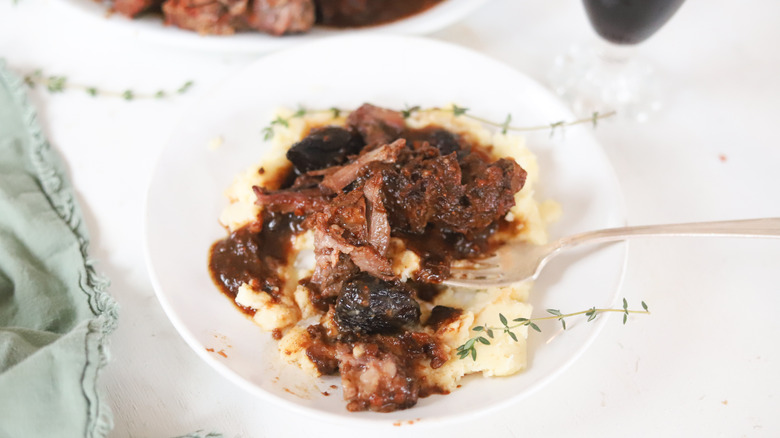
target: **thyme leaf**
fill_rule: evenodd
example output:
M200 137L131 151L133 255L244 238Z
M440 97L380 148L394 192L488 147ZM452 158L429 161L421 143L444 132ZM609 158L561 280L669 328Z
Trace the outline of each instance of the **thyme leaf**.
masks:
M401 110L401 113L404 119L406 119L410 117L413 113L418 111L422 108L419 106L411 106L411 107L407 105L405 109Z
M501 133L505 135L509 129L512 118L511 114L507 114L507 116L504 122L501 126Z
M453 105L452 108L451 108L454 115L457 116L465 115L468 110L468 108L460 107L456 105Z
M185 82L182 86L177 89L177 93L179 94L183 94L187 92L194 84L193 80L188 80L190 81Z

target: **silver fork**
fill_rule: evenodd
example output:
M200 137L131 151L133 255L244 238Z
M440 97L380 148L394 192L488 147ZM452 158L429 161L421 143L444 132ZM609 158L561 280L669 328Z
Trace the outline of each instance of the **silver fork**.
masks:
M771 237L780 238L780 217L742 220L639 226L606 229L581 233L565 237L545 245L536 245L524 243L509 243L499 248L494 255L484 259L456 262L451 269L452 277L443 282L447 285L479 288L508 285L529 280L535 280L548 261L563 250L587 243L593 244L611 242L642 236L698 236Z

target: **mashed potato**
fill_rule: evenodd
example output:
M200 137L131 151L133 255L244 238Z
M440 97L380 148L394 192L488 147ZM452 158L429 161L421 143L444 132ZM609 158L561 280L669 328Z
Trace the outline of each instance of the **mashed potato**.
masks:
M527 302L531 285L526 283L507 287L476 290L448 287L431 302L421 302L422 320L426 319L435 305L464 309L457 318L436 330L435 337L451 357L442 367L426 369L426 377L444 389L453 390L464 375L478 373L488 376L507 376L524 370L527 365L526 344L527 328L514 329L519 341L512 340L508 335L496 330L489 346L477 344L477 360L459 360L455 354L456 349L473 336L472 328L481 325L500 327L499 313L512 318L530 318L532 307ZM308 290L296 281L311 274L313 241L310 231L297 237L294 245L298 258L291 272L286 273L289 280L279 300L272 302L268 294L252 290L250 286L243 284L236 298L237 304L257 310L253 320L265 330L284 330L278 346L283 358L313 375L319 374L317 368L307 356L306 349L310 342L305 328L314 321L333 329L332 315L319 315L310 300ZM513 157L527 173L526 186L515 195L515 204L506 217L516 228L517 238L536 244L547 243L546 223L556 218L560 210L554 202L539 203L534 196L539 171L535 156L526 148L521 137L492 132L471 119L455 116L451 110L426 110L413 113L406 121L410 128L438 125L490 149L495 157ZM324 112L295 118L290 110L279 110L279 116L288 120L288 126L277 125L269 153L257 164L238 176L225 193L230 203L219 219L230 230L234 230L256 219L260 212L252 189L253 185L276 189L272 185L280 171L285 172L290 167L284 155L291 145L301 139L310 128L325 125L345 125L345 117L334 118L332 113ZM420 259L414 252L406 249L401 239L391 239L391 250L394 273L403 280L410 278L419 267Z

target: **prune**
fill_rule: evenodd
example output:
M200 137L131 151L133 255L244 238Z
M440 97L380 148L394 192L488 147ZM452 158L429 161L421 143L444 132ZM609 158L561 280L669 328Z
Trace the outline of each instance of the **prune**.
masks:
M287 152L286 157L293 165L298 174L342 164L347 161L347 156L358 153L364 145L359 135L339 127L329 126L312 130L309 135L293 145Z
M448 155L453 152L457 152L461 150L461 146L456 135L448 131L441 129L437 129L431 133L429 140L430 144L438 149L442 155Z
M415 145L418 149L422 143L426 142L437 149L442 156L448 155L454 152L458 152L458 157L467 153L464 149L460 136L444 129L436 127L428 127L418 130L408 130L402 135L407 141Z
M396 332L408 326L418 323L420 316L419 304L412 296L411 290L399 284L382 280L365 273L360 273L345 283L337 301L335 319L341 331L353 332L369 334Z

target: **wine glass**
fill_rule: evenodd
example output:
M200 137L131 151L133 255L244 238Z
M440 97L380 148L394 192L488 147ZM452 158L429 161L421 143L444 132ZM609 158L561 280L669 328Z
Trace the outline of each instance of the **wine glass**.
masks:
M595 113L605 113L611 111L641 121L647 120L651 113L660 109L662 104L660 85L653 73L652 67L635 56L636 47L655 33L677 12L684 0L582 0L591 25L600 37L597 44L586 47L573 46L567 54L557 57L550 78L551 85L556 92L570 103L575 113L582 116L591 116Z

